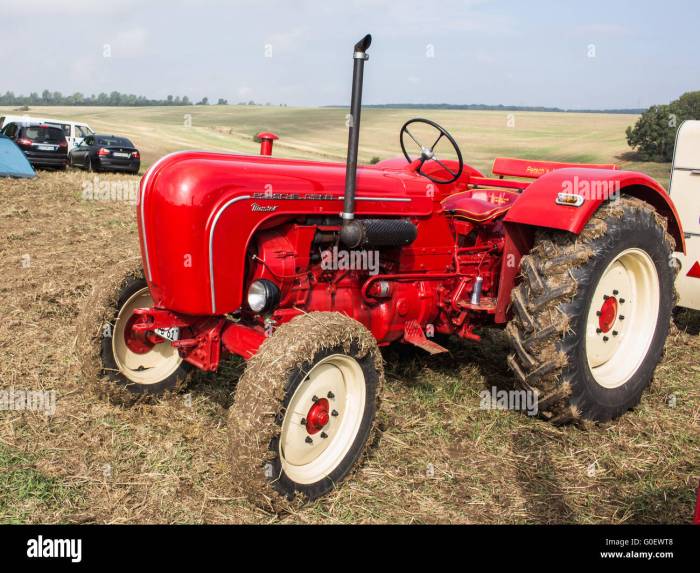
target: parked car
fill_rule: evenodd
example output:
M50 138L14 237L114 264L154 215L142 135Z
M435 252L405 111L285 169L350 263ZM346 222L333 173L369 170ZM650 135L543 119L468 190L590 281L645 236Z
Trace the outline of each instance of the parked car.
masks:
M135 174L140 170L140 153L129 139L120 136L95 134L88 136L69 153L69 162L71 166L82 168L91 171L123 171Z
M21 116L10 115L6 116L0 116L0 130L12 121L21 125L41 123L54 126L60 127L63 131L67 141L69 152L86 137L95 133L86 123L68 120L45 118L39 118L26 115Z
M17 146L21 149L33 167L47 167L61 169L65 169L67 164L68 144L62 129L56 126L42 123L24 123L10 122L2 130L2 134L13 140Z
M51 119L47 119L44 123L51 125L56 125L62 129L68 143L68 153L79 144L88 136L94 134L94 132L87 124L79 122L61 120Z

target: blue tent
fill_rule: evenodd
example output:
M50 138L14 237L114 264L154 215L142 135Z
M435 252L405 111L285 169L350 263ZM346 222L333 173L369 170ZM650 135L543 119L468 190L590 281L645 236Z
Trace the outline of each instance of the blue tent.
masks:
M10 138L0 134L0 177L13 177L28 178L35 177L35 172L24 154Z

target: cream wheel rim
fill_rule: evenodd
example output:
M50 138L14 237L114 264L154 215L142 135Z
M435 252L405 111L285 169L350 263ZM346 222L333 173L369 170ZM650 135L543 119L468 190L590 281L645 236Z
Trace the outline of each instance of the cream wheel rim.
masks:
M622 252L611 262L603 273L594 293L588 315L585 341L587 361L594 379L600 386L610 389L617 388L629 381L641 365L649 350L656 328L660 305L660 290L659 279L655 264L646 252L636 247Z
M166 342L155 344L148 352L142 353L133 352L128 346L125 339L126 326L135 309L153 307L153 300L147 287L136 292L127 300L118 313L113 329L112 344L113 355L120 372L131 381L138 384L148 385L155 384L164 380L175 372L182 363L182 359L176 349Z
M288 477L296 483L309 484L322 480L335 470L347 455L359 432L365 411L366 389L364 373L359 363L351 356L336 354L327 357L315 364L293 394L288 406L282 425L279 448L282 469ZM317 426L311 424L317 417Z

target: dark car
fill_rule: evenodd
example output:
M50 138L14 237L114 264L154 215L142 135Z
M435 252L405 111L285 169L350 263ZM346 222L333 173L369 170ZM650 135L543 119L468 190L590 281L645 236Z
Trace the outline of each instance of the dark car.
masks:
M129 139L120 136L95 134L88 136L78 145L72 149L69 155L70 166L78 167L92 171L123 171L135 174L140 170L140 154Z
M26 156L33 167L47 167L61 169L65 169L68 158L68 144L62 129L52 125L33 123L24 124L15 122L11 122L2 129L3 134L13 140Z

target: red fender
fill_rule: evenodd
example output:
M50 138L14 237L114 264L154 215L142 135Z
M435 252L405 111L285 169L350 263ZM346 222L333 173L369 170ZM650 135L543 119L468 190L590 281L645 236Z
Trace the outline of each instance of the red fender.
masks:
M599 169L565 168L556 170L544 175L524 189L521 195L511 208L504 219L505 223L529 225L535 227L557 229L579 234L595 212L605 200L616 197L620 193L641 199L649 203L668 220L668 230L676 242L676 250L685 253L685 242L679 216L666 191L653 178L638 172ZM577 194L585 199L580 207L556 204L557 195L562 192Z

